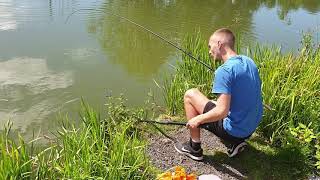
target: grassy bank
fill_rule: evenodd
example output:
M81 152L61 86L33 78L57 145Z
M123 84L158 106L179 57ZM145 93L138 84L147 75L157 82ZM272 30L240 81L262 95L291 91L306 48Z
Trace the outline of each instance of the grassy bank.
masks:
M298 54L281 54L279 48L270 47L266 48L257 45L244 50L245 54L253 58L257 64L263 84L262 87L264 103L272 107L265 109L262 123L259 127L259 136L255 136L249 142L249 152L235 158L228 158L225 153L214 152L208 156L215 162L214 166L226 163L241 169L247 169L249 178L260 179L289 179L298 177L304 178L313 170L320 167L320 134L319 130L320 108L320 48L313 45L309 36L305 36L302 48ZM81 125L75 125L73 120L64 119L59 130L50 136L37 137L29 142L25 142L21 136L17 139L12 138L9 124L3 133L0 133L0 179L154 179L155 173L146 156L146 143L143 137L143 131L147 130L142 124L137 125L137 119L144 119L149 113L154 113L154 104L147 104L145 108L128 109L123 98L109 98L106 108L107 113L106 117L101 117L95 111L85 104L82 105L83 109L81 115ZM173 115L183 116L183 95L187 89L197 87L211 98L215 98L211 93L212 73L187 56L183 56L183 61L179 62L176 68L176 73L167 79L164 85L165 98L168 114ZM220 64L213 64L209 58L206 41L199 36L186 38L184 47L216 69ZM42 145L36 144L39 139L45 139L49 143Z
M137 129L135 117L141 118L145 115L145 111L140 109L130 109L126 108L123 102L123 97L116 100L112 100L107 106L108 115L104 118L100 118L98 114L85 104L83 104L82 119L82 125L78 128L72 123L73 121L65 119L63 124L53 138L46 137L50 142L43 148L35 148L40 146L36 145L37 141L25 142L20 136L19 141L13 141L10 137L10 125L0 137L0 179L148 179L152 178L151 168L145 155L145 143L141 135L141 131ZM42 137L36 138L41 139Z
M319 149L320 141L320 72L320 47L312 42L311 36L305 35L303 37L301 50L297 53L281 53L280 48L274 47L264 47L257 45L243 49L237 48L239 52L253 58L258 67L262 82L263 101L266 106L262 121L259 127L258 132L268 139L271 144L281 148L294 147L299 147L306 162L311 166L315 166L319 169L320 153ZM198 88L209 97L214 98L211 93L213 74L204 67L188 57L183 55L182 61L177 64L175 74L168 78L164 85L165 101L168 108L168 113L172 115L184 116L183 105L183 96L186 91L191 88ZM216 62L212 62L208 56L207 41L199 36L192 37L190 36L185 39L184 48L196 55L215 69L220 65Z

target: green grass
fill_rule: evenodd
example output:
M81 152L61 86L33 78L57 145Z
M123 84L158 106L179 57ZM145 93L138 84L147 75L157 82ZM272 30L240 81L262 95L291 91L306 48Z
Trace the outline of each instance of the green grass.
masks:
M82 124L78 129L70 120L65 119L61 127L55 135L45 147L41 149L35 150L34 145L34 141L26 144L20 137L18 142L13 141L10 137L10 126L1 134L0 141L0 179L149 179L153 177L153 171L145 154L145 150L146 142L143 140L141 132L136 126L137 118L141 118L145 115L143 110L139 109L130 109L126 108L123 102L123 97L118 101L107 104L108 115L105 119L101 119L95 111L83 103Z
M248 141L249 146L244 150L246 151L240 154L240 155L233 158L229 158L225 153L221 152L209 152L208 156L206 157L208 162L212 164L218 169L240 179L243 179L243 177L239 177L236 173L232 171L225 166L226 165L230 166L234 168L244 175L249 179L282 179L280 180L289 179L303 179L309 176L310 170L308 164L306 164L304 156L299 149L295 148L278 148L272 147L265 141L263 137L255 136Z
M266 110L260 128L262 132L273 140L279 139L289 127L294 127L298 125L298 123L308 124L312 122L315 128L319 129L320 110L320 48L313 49L310 46L310 50L302 50L299 55L294 55L291 53L284 55L280 54L273 48L261 48L257 47L254 51L250 52L251 57L256 60L262 81L262 87L263 97L265 104L270 104L273 110Z
M8 138L8 137L10 130L11 124L8 124L8 125L7 129L6 127L4 133L1 134L0 139L0 179L19 179L30 176L28 173L32 171L32 159L29 155L32 150L30 147L30 151L27 150L25 142L23 141L21 137L19 137L18 143L13 142L12 140Z

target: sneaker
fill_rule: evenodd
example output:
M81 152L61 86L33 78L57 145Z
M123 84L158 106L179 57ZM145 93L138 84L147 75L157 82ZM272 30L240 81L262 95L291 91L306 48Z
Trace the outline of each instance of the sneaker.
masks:
M190 145L190 142L188 141L182 144L178 142L175 143L174 146L177 152L181 154L187 155L189 157L194 160L199 161L203 160L203 151L201 147L198 151L197 149L197 151L193 149Z
M232 148L228 148L228 155L229 157L233 157L244 150L245 146L247 146L247 143L244 141L240 142L236 144L234 144L230 147Z

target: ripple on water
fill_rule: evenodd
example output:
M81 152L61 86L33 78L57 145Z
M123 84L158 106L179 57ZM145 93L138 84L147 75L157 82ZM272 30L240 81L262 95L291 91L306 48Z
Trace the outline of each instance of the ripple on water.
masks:
M64 92L66 88L71 87L74 81L73 74L71 71L59 72L55 72L49 69L47 65L47 61L44 59L28 58L15 58L9 60L0 62L0 125L5 123L8 119L14 121L14 127L24 130L31 122L44 120L50 114L57 111L64 102L63 99L71 98L69 94ZM63 96L63 98L58 96Z

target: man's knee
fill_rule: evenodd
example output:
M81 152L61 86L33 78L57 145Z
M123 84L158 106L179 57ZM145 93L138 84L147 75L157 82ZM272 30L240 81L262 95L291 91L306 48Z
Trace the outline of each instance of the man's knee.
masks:
M191 101L194 97L195 99L196 95L200 92L197 88L194 88L187 90L184 96L184 101L186 102L187 101Z

